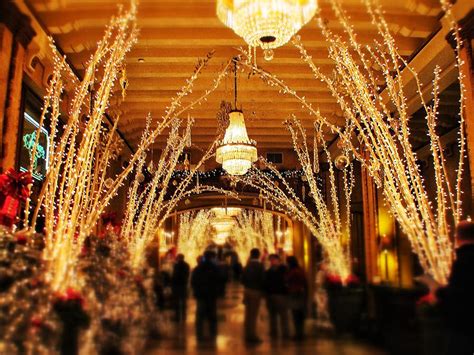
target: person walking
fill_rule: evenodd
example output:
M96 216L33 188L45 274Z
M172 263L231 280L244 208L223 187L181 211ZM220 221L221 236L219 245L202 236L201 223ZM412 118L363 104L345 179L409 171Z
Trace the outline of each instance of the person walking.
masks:
M289 256L287 259L287 263L289 270L287 274L288 296L289 304L292 314L295 333L295 340L304 340L304 324L306 315L307 301L307 282L304 270L300 267L297 259L293 256Z
M269 269L265 272L264 285L264 289L266 296L267 310L268 308L270 327L270 336L274 338L278 337L280 327L281 335L285 338L289 338L288 319L287 292L286 280L287 268L281 262L280 257L276 254L270 254L269 259L270 265Z
M219 292L220 279L219 270L215 262L216 254L212 251L206 251L198 266L193 270L191 278L191 285L197 302L196 319L195 328L196 326L196 336L198 341L201 342L205 340L204 333L204 324L207 320L209 327L209 333L211 340L215 340L217 336L217 300Z
M174 265L172 274L171 279L172 295L174 303L175 309L175 318L177 322L185 322L186 318L187 304L187 294L189 278L190 270L189 264L186 262L183 254L178 254Z
M461 221L456 228L456 258L453 264L447 286L438 289L436 295L440 307L444 316L447 334L446 354L455 355L472 354L474 351L474 223L469 221Z
M259 249L255 248L250 251L250 258L242 273L242 282L244 286L244 293L245 315L244 326L245 340L250 343L259 343L261 340L256 333L257 322L262 295L264 278L264 269L263 264L259 261L260 253Z

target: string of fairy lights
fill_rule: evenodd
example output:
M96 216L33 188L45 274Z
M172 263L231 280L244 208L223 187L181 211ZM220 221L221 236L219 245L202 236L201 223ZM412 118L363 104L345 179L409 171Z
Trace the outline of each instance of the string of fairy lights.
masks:
M149 183L143 186L144 177L141 173L145 165L146 155L142 154L138 161L136 168L137 173L129 189L128 198L122 231L122 239L126 241L129 252L132 269L137 271L143 269L146 253L146 249L155 238L165 221L175 209L177 204L185 198L191 195L208 191L235 197L235 193L211 186L197 184L191 189L187 189L193 181L196 171L201 168L204 163L214 155L218 140L211 144L200 160L183 179L176 183L175 191L168 199L167 195L175 169L191 135L192 119L188 119L183 134L178 133L181 127L181 120L175 119L172 123L166 146L162 151L152 178ZM150 120L148 120L141 141L145 142L149 134Z
M438 115L440 68L435 69L431 104L425 102L418 75L399 53L379 5L371 0L363 1L380 37L372 46L363 46L358 43L356 34L339 0L331 0L331 7L348 38L333 33L322 19L318 18L318 25L329 44L329 57L335 64L334 76L324 75L314 63L297 35L292 41L304 62L308 64L316 80L324 82L337 101L347 121L344 129L338 127L280 79L258 67L250 52L241 51L244 59L238 64L259 76L268 84L278 88L281 93L293 96L314 116L319 130L325 127L339 135L343 151L358 160L374 179L392 213L409 239L424 269L440 283L445 283L453 260L450 221L458 222L461 217L461 181L464 159L460 159L455 183L449 182L443 150L435 129ZM44 213L46 247L43 255L48 265L48 280L54 289L62 290L72 284L81 287L74 267L85 239L92 231L101 215L133 169L144 164L146 152L163 130L172 126L168 143L178 139L178 117L200 105L213 93L228 74L233 59L229 60L217 74L210 87L194 100L184 103L184 99L192 93L194 84L212 57L212 52L198 63L192 75L173 99L158 124L146 134L126 167L115 177L109 176L110 163L116 156L111 148L116 140L117 119L112 127L104 129L103 118L109 104L109 99L119 75L125 75L124 58L136 41L136 4L132 0L130 8L112 19L89 62L82 81L77 85L69 111L69 118L60 137L58 130L61 96L66 80L63 73L71 74L64 59L55 51L55 68L43 109L42 124L46 115L51 117L50 165L33 216L31 226L34 231L39 213ZM296 152L303 167L300 171L279 172L273 167L267 166L268 170L255 172L244 178L247 183L258 188L269 201L288 208L323 240L331 263L340 275L348 275L348 213L353 182L352 170L344 170L343 177L347 189L342 207L332 187L327 203L324 199L314 175L319 169L317 153L311 161L306 141L300 142L301 129L296 120L288 125ZM145 195L134 195L127 209L139 206L144 212L137 217L127 213L125 229L130 237L136 229L149 240L159 227L147 219L146 214L168 215L183 197L204 190L198 185L192 192L186 189L193 178L223 176L221 169L202 173L195 167L192 172L174 170L178 157L175 153L183 150L178 143L178 149L166 148L169 160L163 158ZM430 201L410 142L409 113L403 88L402 67L410 72L418 86L418 95L425 109L436 181L436 200ZM305 177L318 210L318 217L312 215L294 193L289 193L290 185L284 182L285 191L268 182L298 177ZM461 95L459 144L461 158L465 153L463 106L465 89L460 72ZM461 41L450 2L440 0L453 31L459 53ZM171 200L164 202L166 186L174 178L182 179ZM30 202L28 198L25 213L25 222L30 216ZM96 87L94 100L90 103L89 88ZM87 122L83 127L81 120L88 105ZM329 179L334 180L333 168L330 164ZM324 225L331 218L337 221L334 225ZM214 143L205 158L213 155ZM465 64L456 56L458 66ZM269 186L267 191L262 187L264 182ZM191 130L189 121L185 132ZM183 140L190 140L186 132ZM148 243L143 241L138 250ZM32 157L38 144L38 135ZM129 193L138 194L138 189Z
M204 171L196 171L195 174L199 176L201 179L205 179L218 177L225 176L230 176L226 171L221 168L215 168L215 169ZM288 170L280 170L281 175L287 178L293 179L300 178L305 175L301 169L290 169ZM173 178L182 178L186 177L190 174L190 170L176 170L172 173ZM273 173L269 170L263 170L262 173L270 177L275 177Z
M314 143L321 147L323 152L330 163L328 172L329 198L326 198L324 187L318 182L315 167L319 170L319 166L311 159L306 137L305 130L297 119L287 120L286 125L291 134L293 145L310 191L309 193L315 205L314 212L310 211L305 204L297 195L296 191L274 166L262 159L263 164L273 172L270 176L263 174L258 169L254 169L245 177L234 177L234 180L257 189L262 197L274 207L289 214L304 223L321 244L326 254L326 261L329 271L339 276L344 283L351 274L350 241L350 203L354 179L352 165L348 161L347 165L338 167L343 171L342 180L343 198L339 197L338 188L340 180L335 173L332 161L332 157L328 150L321 130L317 126L315 133L316 139ZM319 156L316 152L313 156ZM277 179L272 178L273 174Z
M242 262L248 259L251 248L257 248L268 253L274 253L280 241L285 245L285 240L278 240L287 238L292 245L292 241L285 231L285 236L278 236L277 234L281 229L281 223L275 223L273 213L266 211L241 209L235 207L231 213L229 208L223 208L205 209L197 211L192 211L181 213L179 217L179 231L177 241L177 251L184 254L189 263L193 265L197 264L197 259L207 248L221 244L216 239L217 232L213 227L213 219L227 214L233 222L228 234L222 244L230 246L237 254Z
M110 176L110 163L114 154L110 148L113 142L119 118L109 130L103 130L103 119L118 75L123 72L124 57L136 40L136 3L132 0L129 11L121 11L118 16L112 19L89 62L82 80L76 87L69 111L69 118L60 137L58 131L59 116L63 87L66 79L62 74L70 74L63 57L55 50L55 66L52 83L43 111L42 123L46 114L51 114L51 126L50 163L31 223L31 230L35 229L37 219L40 212L44 214L46 247L44 251L44 258L48 265L48 280L54 290L63 291L69 287L81 288L80 278L75 267L85 238L90 235L98 220L138 161L161 133L177 117L199 105L218 87L227 74L230 61L217 74L210 87L197 97L184 104L182 100L192 93L194 84L212 57L212 53L199 60L193 73L168 106L162 118L141 143L134 154L130 157L128 166L115 176ZM87 121L84 127L82 124L83 110L89 106L89 89L92 85L97 88L90 112L86 112ZM98 81L96 73L99 69L102 74ZM29 201L27 201L26 214L29 215ZM107 147L103 150L103 141L107 141Z
M251 53L241 50L244 60L240 63L271 86L276 87L281 93L293 96L313 116L318 124L338 134L344 149L349 151L370 174L381 191L392 214L410 241L414 251L418 256L423 269L441 284L446 284L453 258L452 232L449 221L456 223L461 219L461 183L465 146L463 108L465 88L462 83L462 74L460 70L461 97L460 102L460 130L459 139L460 159L454 184L449 180L442 147L435 129L438 115L440 68L435 68L432 89L433 100L431 106L425 101L418 73L399 54L396 44L378 4L370 0L363 1L379 34L380 41L375 40L372 46L362 46L339 1L331 0L331 8L349 38L343 38L330 30L322 19L318 18L318 24L329 45L329 56L336 68L331 76L322 73L304 47L299 36L294 37L293 43L299 51L303 61L308 64L314 75L315 80L325 83L342 110L346 121L345 129L335 126L314 107L276 76L261 69L252 60ZM410 143L409 115L401 68L406 68L417 83L417 94L425 110L436 181L436 199L432 202L428 197L421 172L417 164L417 157ZM442 6L449 21L457 44L457 54L461 44L458 27L454 19L450 3L442 0ZM456 61L459 68L463 63L456 54Z
M105 125L104 118L117 82L124 99L127 85L125 57L137 40L136 2L131 0L129 10L120 10L107 27L80 80L74 76L66 61L51 44L55 66L45 98L39 127L50 121L49 167L36 205L32 210L30 197L26 201L24 224L30 219L28 244L2 230L2 268L16 277L13 285L0 301L0 307L9 318L1 324L2 340L14 349L19 337L28 332L28 340L23 345L26 352L46 352L57 344L60 324L53 300L67 299L68 295L86 299L90 313L105 318L93 317L86 339L85 349L95 349L97 339L107 337L101 320L126 323L128 335L125 339L130 351L144 347L145 332L151 299L142 279L146 274L145 257L147 249L156 238L172 239L174 235L163 233L164 221L176 212L178 203L194 195L209 191L237 199L237 193L201 183L202 180L229 176L221 169L202 171L205 162L214 156L220 136L204 151L201 160L189 170L176 170L181 156L189 145L194 120L179 118L202 104L214 93L230 72L234 59L229 59L216 74L209 87L196 96L192 96L195 84L211 59L213 52L202 58L155 125L150 115L140 142L128 165L114 176L110 165L118 156L117 129L120 117L110 126ZM258 76L283 94L293 96L314 118L314 140L311 154L305 130L297 118L292 116L286 123L301 169L281 171L263 159L246 176L230 177L232 182L238 182L257 189L260 199L304 224L322 245L329 270L345 281L351 273L350 237L350 209L354 177L352 159L357 160L374 179L393 215L408 238L424 270L440 283L446 283L453 259L452 225L461 219L463 159L459 161L454 182L449 180L444 150L435 129L439 117L441 68L434 69L430 104L426 100L419 75L399 53L379 5L375 0L363 0L379 36L372 45L362 46L339 0L329 0L332 9L347 38L335 34L320 17L317 22L329 46L329 58L335 65L334 75L326 75L317 67L298 36L292 41L317 81L322 81L336 99L345 119L344 127L338 127L277 76L258 67L254 50L241 50L240 68ZM215 239L217 223L232 221L231 229L224 229L225 241L234 247L241 260L245 260L251 248L257 247L270 253L282 248L291 252L291 229L282 230L281 217L277 217L265 210L241 210L236 214L209 209L179 214L177 250L186 253L191 263ZM410 74L417 86L417 94L425 111L435 179L435 199L430 199L410 141L409 114L402 69ZM100 238L91 237L101 215L133 171L120 235L108 236L107 245L90 246L88 242L100 244ZM148 153L157 138L168 128L167 141L146 184L143 175ZM461 39L450 1L439 0L456 44L456 63L459 68L466 64L460 59ZM459 70L460 100L459 152L462 159L465 153L464 111L465 89L463 73ZM338 134L342 155L335 158L328 150L323 135L323 129ZM64 104L62 93L68 85L76 87L69 106L67 123L60 128L60 114ZM34 246L39 216L44 217L44 249ZM102 269L101 276L109 288L107 298L99 298L104 286L91 266ZM30 159L32 170L40 135L38 130ZM40 338L39 329L46 328L54 335ZM321 159L328 162L328 169L321 169ZM15 243L14 253L3 245ZM95 251L82 256L86 246ZM311 196L312 207L304 200ZM110 258L103 257L106 253L115 254Z

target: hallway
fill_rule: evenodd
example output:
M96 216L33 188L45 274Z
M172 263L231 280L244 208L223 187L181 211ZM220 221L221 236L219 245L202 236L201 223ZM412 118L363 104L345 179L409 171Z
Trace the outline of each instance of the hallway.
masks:
M290 340L284 340L271 341L267 331L268 327L266 319L266 308L263 302L260 310L260 314L258 327L263 341L260 345L246 345L243 340L243 334L244 306L242 302L242 289L240 285L230 284L227 290L227 297L218 304L218 337L215 345L207 343L197 346L194 330L195 301L191 297L188 302L188 316L186 324L181 325L171 322L172 312L168 311L164 312L161 329L162 339L151 342L148 353L150 355L168 354L166 355L183 354L261 354L265 353L290 355L294 354L343 355L383 355L386 353L379 349L350 338L335 339L325 336L316 338L314 329L311 325L311 321L307 321L306 329L308 337L303 343L296 343Z

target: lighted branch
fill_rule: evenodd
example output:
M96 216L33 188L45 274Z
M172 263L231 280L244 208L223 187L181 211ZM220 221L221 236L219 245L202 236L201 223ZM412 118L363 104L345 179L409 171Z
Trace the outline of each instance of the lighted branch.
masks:
M337 101L348 123L344 130L334 125L306 100L275 76L257 67L248 60L245 64L269 84L276 87L284 94L292 95L314 116L317 121L339 135L344 145L372 176L382 191L386 202L394 216L407 236L425 271L441 283L446 283L453 258L450 222L457 223L461 217L461 181L464 159L460 159L455 183L449 181L445 163L443 148L435 131L438 114L440 69L436 68L433 75L432 105L425 101L420 80L415 70L401 57L379 6L368 0L364 1L373 23L378 30L379 38L372 46L363 46L359 44L355 33L338 1L331 0L332 8L340 24L344 27L348 38L342 38L331 31L320 18L318 23L329 45L329 56L336 68L330 77L322 73L307 52L297 36L292 42L299 50L302 58L310 67L316 80L324 82ZM417 84L417 95L425 111L435 175L436 201L429 201L422 175L417 164L417 157L410 143L409 117L402 68L410 74ZM464 87L460 79L461 90L459 150L460 157L464 157L465 150L463 117ZM460 41L457 27L451 13L451 5L442 0L443 7L453 29L458 48ZM351 138L356 133L360 146L355 146ZM462 64L457 56L458 65Z
M119 13L106 29L104 37L99 41L95 52L87 65L83 79L77 83L64 128L60 136L58 131L61 97L63 87L64 73L71 74L63 58L56 53L54 74L43 111L41 122L48 113L51 117L51 126L50 163L31 223L31 229L34 230L39 212L44 213L45 221L45 242L44 257L48 265L48 279L54 290L63 290L70 286L81 287L79 279L76 274L76 263L84 240L91 232L103 212L141 156L170 123L172 119L200 104L216 89L227 74L229 63L219 72L212 85L199 96L183 104L183 99L192 93L194 83L211 58L211 54L199 62L194 72L173 100L162 118L130 158L128 166L116 176L111 176L109 165L115 156L113 148L118 118L113 127L106 127L104 118L117 77L124 65L124 58L136 40L136 7L132 0L130 11ZM90 86L96 87L94 100L90 102ZM100 79L96 72L101 72Z
M346 166L341 166L342 172L343 198L340 199L337 192L339 181L335 173L331 155L327 149L321 130L316 126L316 138L315 143L319 143L329 163L328 181L329 185L329 197L325 199L325 194L318 183L316 174L319 167L311 160L304 129L298 120L293 119L286 122L292 137L293 145L303 170L303 175L306 179L310 189L310 193L315 205L315 213L311 212L299 198L290 184L274 166L262 159L263 166L269 169L278 179L274 179L259 169L254 169L246 176L234 179L258 189L262 197L276 208L289 213L294 217L304 223L321 244L327 257L328 266L331 272L341 277L343 283L351 273L350 250L350 202L352 190L354 184L352 166L347 159Z
M191 211L182 213L179 218L179 230L177 244L177 248L179 252L184 254L191 265L196 265L198 256L202 254L206 247L212 243L212 238L211 227L209 222L212 216L211 210L201 210L197 212Z
M131 267L136 272L144 266L146 248L153 241L164 222L180 201L192 195L209 191L233 195L233 193L211 186L197 184L191 187L194 177L205 162L214 155L217 144L217 140L209 146L200 160L182 180L176 181L176 187L174 192L168 197L169 187L176 167L190 137L193 120L189 118L182 135L178 134L181 127L181 120L173 119L171 129L166 146L162 152L151 181L144 186L142 172L145 161L145 155L139 158L136 167L136 174L129 190L128 202L122 229L122 237L126 241L130 256ZM142 142L148 138L148 131L149 123L142 137Z
M229 238L229 242L237 253L241 261L244 261L249 257L251 248L258 248L269 253L275 253L275 233L273 219L273 214L270 212L255 210L243 210L236 218L236 224L233 229Z

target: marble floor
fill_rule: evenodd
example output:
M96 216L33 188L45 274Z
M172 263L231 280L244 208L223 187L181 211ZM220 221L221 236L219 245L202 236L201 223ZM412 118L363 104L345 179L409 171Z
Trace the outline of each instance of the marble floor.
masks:
M229 285L227 292L227 297L219 303L218 310L218 337L215 344L197 344L194 331L195 302L190 298L188 305L188 317L185 324L179 325L170 321L171 315L165 312L161 321L160 330L161 337L150 344L147 354L152 355L164 354L168 355L181 354L278 354L291 355L296 354L341 355L385 355L385 351L351 338L336 338L329 336L319 335L312 325L311 321L307 321L307 339L302 342L296 342L289 340L272 341L268 335L268 327L265 306L261 307L258 325L259 332L264 342L257 345L248 345L243 340L243 330L244 306L242 302L242 288L237 285Z

